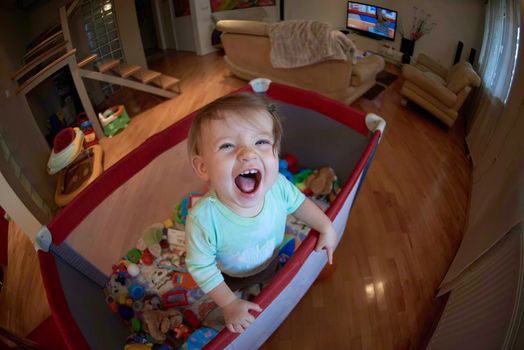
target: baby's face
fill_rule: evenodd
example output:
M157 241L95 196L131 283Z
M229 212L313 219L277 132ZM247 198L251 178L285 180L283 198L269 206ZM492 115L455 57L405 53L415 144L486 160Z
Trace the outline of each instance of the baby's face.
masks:
M210 183L215 190L220 200L237 214L247 217L252 217L259 213L264 203L264 196L274 183L278 174L278 157L273 148L274 140L272 119L266 113L258 112L253 112L252 121L247 121L234 114L223 119L205 122L202 126L201 135L201 155L193 157L192 164L199 176Z

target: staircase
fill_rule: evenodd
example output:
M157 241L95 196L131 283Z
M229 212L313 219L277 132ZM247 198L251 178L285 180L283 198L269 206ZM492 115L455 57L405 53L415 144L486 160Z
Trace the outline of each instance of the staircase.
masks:
M38 42L34 43L23 57L24 65L13 74L12 78L18 85L17 94L22 92L26 93L34 86L34 82L47 78L51 74L56 71L56 66L75 53L71 40L67 18L79 1L71 1L68 7L60 7L60 25L47 32ZM130 64L111 58L95 63L97 55L91 55L78 61L75 67L70 66L71 70L77 69L78 74L83 78L93 79L113 84L120 85L158 95L167 98L172 98L181 93L180 80L174 77L154 71L135 65Z
M181 93L180 86L180 80L171 76L154 71L135 65L129 64L113 58L103 60L103 61L93 64L97 57L96 55L91 55L78 62L79 73L82 77L119 85L154 94L171 99ZM92 65L95 69L87 69L83 68Z

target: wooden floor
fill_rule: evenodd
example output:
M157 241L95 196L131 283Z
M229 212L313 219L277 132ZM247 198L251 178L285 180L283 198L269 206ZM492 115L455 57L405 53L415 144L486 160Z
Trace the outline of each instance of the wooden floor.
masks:
M401 107L399 91L402 81L398 79L373 101L360 99L353 104L356 108L382 116L387 122L386 131L351 213L345 235L335 254L336 269L330 278L316 282L282 325L266 343L263 349L417 349L421 347L443 303L434 298L436 289L448 268L459 244L465 222L471 177L471 168L465 152L464 131L459 122L450 131L428 114L415 106ZM167 102L150 95L122 90L120 95L133 118L128 128L116 137L103 139L101 143L105 152L104 164L106 168L120 159L150 136L192 111L245 84L229 74L219 53L196 58L193 54L172 52L151 64L151 68L181 78L183 95ZM19 245L16 255L23 254L24 268L14 266L15 273L9 273L7 284L17 285L11 279L33 279L37 268L30 245ZM0 298L0 310L5 310L5 305L29 298L37 298L45 314L45 297L40 283L33 283L33 287L17 290L17 298ZM25 335L43 316L21 312L19 320L9 319L7 326ZM0 325L6 325L6 318L1 316ZM10 265L18 264L10 257Z

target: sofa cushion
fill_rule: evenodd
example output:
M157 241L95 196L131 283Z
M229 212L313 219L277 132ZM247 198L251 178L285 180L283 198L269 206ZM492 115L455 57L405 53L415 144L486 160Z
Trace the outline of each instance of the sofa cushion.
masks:
M261 36L268 36L268 26L265 22L242 20L222 20L217 23L217 30L218 30L224 33L232 32L238 34L245 34Z
M446 81L440 76L430 71L423 71L423 72L426 76L427 77L442 85L446 85ZM417 68L420 68L418 65Z
M460 62L455 65L449 70L447 78L447 88L456 93L468 86L480 86L480 79L473 69L471 65L467 62Z
M385 63L383 58L377 55L370 55L365 57L354 65L352 70L351 85L356 87L361 85L366 82L370 80L374 80L377 74L384 69Z

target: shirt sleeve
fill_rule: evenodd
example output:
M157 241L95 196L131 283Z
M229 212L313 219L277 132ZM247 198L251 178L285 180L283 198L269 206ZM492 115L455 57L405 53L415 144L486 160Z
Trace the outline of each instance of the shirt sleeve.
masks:
M186 224L186 263L188 270L195 281L204 292L207 293L215 288L224 280L222 275L216 264L217 244L215 235L207 232L189 215Z
M282 198L286 212L290 214L294 212L298 209L305 199L305 195L292 183L281 174L279 174L275 183L277 189L279 194Z

